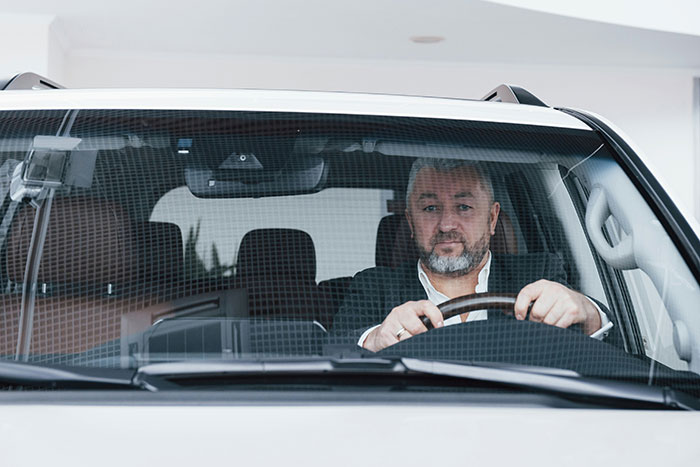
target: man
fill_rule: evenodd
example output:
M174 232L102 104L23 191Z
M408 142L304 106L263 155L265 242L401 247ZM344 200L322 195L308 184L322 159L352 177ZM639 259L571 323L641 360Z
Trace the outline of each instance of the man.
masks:
M515 319L524 320L532 302L529 319L563 328L579 323L584 333L601 339L613 324L592 300L566 286L564 269L559 258L551 254L511 255L494 255L489 251L490 238L494 234L501 206L496 202L490 180L481 167L466 160L417 159L411 168L406 197L406 217L419 254L419 261L396 269L372 268L360 273L354 278L349 293L334 320L336 330L351 330L360 335L358 345L375 352L426 331L420 317L427 316L435 328L466 321L474 321L488 318L485 311L466 313L444 322L437 305L455 297L488 291L499 292L519 291L515 306Z

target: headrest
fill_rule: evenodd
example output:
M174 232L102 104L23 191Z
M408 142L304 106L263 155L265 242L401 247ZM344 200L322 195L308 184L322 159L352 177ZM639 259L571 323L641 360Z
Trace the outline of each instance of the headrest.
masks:
M118 204L91 198L58 198L53 200L38 276L38 283L99 284L120 284L135 280L138 273L136 266L137 256L133 245L132 228L128 215ZM7 255L7 272L10 280L22 283L34 223L35 209L25 205L14 219L9 233Z
M376 266L382 266L394 268L408 261L417 261L418 255L414 242L411 236L407 220L403 214L393 214L383 217L378 225L375 252L375 262Z
M518 254L518 243L514 228L509 216L502 210L501 210L495 230L495 234L492 236L490 245L491 251L497 254Z
M134 225L135 239L138 247L141 270L143 275L142 280L145 285L150 288L161 288L175 285L181 280L184 266L184 254L181 230L176 224L161 222L141 222Z
M249 232L244 236L239 247L237 261L236 276L241 277L263 276L271 278L289 278L301 281L315 282L316 270L316 260L314 244L308 233L293 229L257 229Z

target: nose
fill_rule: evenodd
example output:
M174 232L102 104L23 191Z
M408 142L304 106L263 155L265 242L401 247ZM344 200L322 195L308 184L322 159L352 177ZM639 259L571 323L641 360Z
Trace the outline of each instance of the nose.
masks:
M441 232L448 232L457 229L456 214L451 210L446 210L441 213L440 221L438 226Z

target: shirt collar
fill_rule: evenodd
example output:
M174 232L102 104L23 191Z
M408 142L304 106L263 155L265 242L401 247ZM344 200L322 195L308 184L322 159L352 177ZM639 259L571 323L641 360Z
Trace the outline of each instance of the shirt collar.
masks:
M429 300L436 305L438 305L449 300L449 297L448 297L437 290L430 281L421 264L419 259L417 263L418 278L426 293L428 300ZM478 274L477 283L475 290L476 293L483 293L488 291L488 281L490 272L490 268L492 256L489 250L487 253L488 257L487 262Z

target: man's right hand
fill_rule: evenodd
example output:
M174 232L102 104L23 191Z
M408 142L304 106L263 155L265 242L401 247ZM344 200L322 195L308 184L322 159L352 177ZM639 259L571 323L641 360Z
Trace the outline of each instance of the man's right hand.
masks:
M427 316L435 328L443 327L443 317L438 307L428 300L422 300L407 302L393 309L379 327L375 328L367 337L364 342L363 347L374 352L376 352L413 336L428 331L420 317Z

